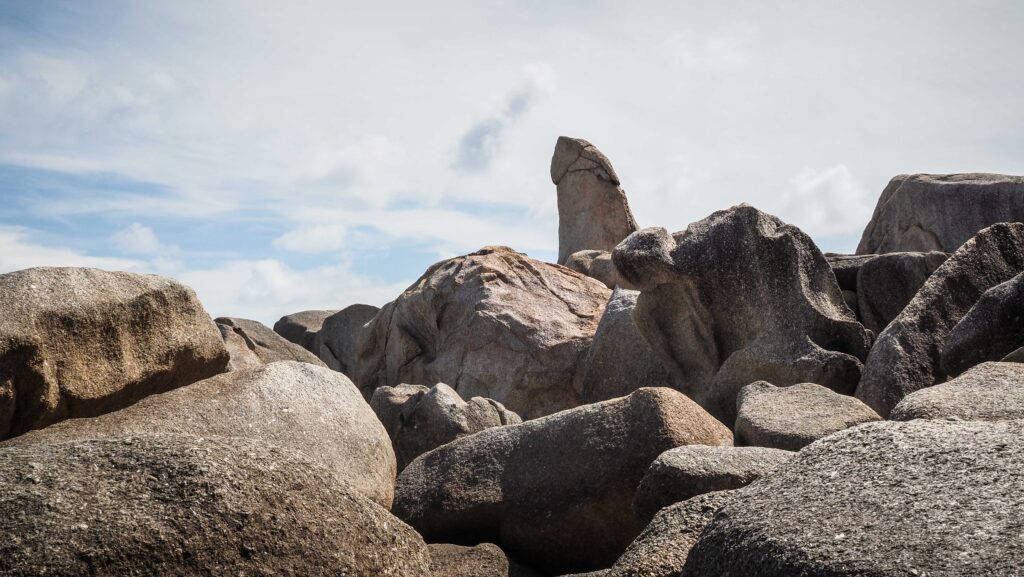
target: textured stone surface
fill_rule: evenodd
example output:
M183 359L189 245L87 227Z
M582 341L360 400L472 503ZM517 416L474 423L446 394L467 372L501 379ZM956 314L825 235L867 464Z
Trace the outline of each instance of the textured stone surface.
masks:
M229 358L217 328L190 288L171 280L155 276L81 268L45 268L31 269L0 275L0 440L68 418L93 416L121 408L149 395L185 385L225 371Z
M968 312L954 327L946 338L941 354L941 365L946 375L957 375L974 366L986 361L999 361L1024 345L1024 272L987 290Z
M551 163L551 178L557 189L559 217L559 248L558 263L565 263L570 255L579 251L590 249L610 251L623 239L636 230L637 226L618 178L608 159L594 146L585 140L561 136L557 141Z
M904 421L914 419L950 419L992 421L1016 419L1024 419L1024 366L1018 363L988 362L977 366L950 381L911 393L898 403L890 415L891 420Z
M429 574L429 556L421 537L382 508L352 492L345 483L317 463L296 452L247 440L147 434L138 436L0 448L0 560L0 574L11 576L63 575L290 575L375 577L383 575L422 577Z
M902 175L894 177L882 192L871 220L864 231L857 250L857 254L920 251L934 251L953 252L982 229L996 223L1024 221L1024 177L975 173L971 174L924 174Z
M400 474L396 486L395 513L432 541L474 542L489 541L499 543L503 549L537 569L552 574L609 567L644 526L631 507L635 490L651 462L666 449L687 444L731 444L731 433L692 401L676 391L662 388L644 388L627 397L584 406L517 425L489 429L455 441L418 457Z
M1024 270L1024 223L1004 224L988 227L962 246L931 275L913 299L879 336L866 364L856 395L883 416L887 416L894 406L908 393L945 381L946 375L940 365L941 351L947 337L953 328L989 288L1009 280Z
M229 330L235 334L252 354L248 356L238 345L238 340L226 335L225 344L231 352L233 368L251 366L253 354L264 364L279 361L298 361L320 366L326 366L319 358L301 346L289 341L258 321L236 318L221 317L216 319L216 323L221 327L220 331L223 336Z
M729 577L745 575L764 577L917 576L948 577L972 575L1009 576L1019 574L1024 553L1024 450L1024 420L991 423L919 420L905 423L877 422L842 431L806 448L785 465L741 491L742 497L725 502L690 553L683 577Z
M507 558L504 552L494 544L484 543L473 547L445 544L432 544L428 546L431 557L431 577L539 577L537 573Z
M378 386L393 386L403 383L429 385L446 382L464 398L482 397L496 400L523 417L532 418L579 405L579 394L573 379L590 344L611 291L599 282L561 266L535 261L506 247L488 247L472 254L436 263L397 299L384 307L360 335L355 380L368 398Z
M824 256L804 232L750 206L741 205L716 213L671 236L663 228L637 231L616 248L612 256L622 277L642 290L633 317L652 348L659 354L680 389L729 425L735 419L735 397L741 388L759 379L783 385L814 381L842 392L853 392L872 340L847 307L836 279Z
M833 272L841 289L845 291L857 292L857 277L859 272L863 265L876 257L876 255L850 255L831 253L825 253L825 257Z
M611 289L624 284L612 262L611 251L585 250L569 255L563 266L600 281Z
M906 307L934 271L945 262L949 255L941 252L893 253L875 256L861 267L857 280L857 309L862 325L878 334Z
M315 352L328 367L348 375L354 374L357 342L363 327L373 319L380 309L372 305L354 304L341 310L325 319L321 328L314 341Z
M318 354L314 341L326 318L338 312L337 310L306 310L284 316L274 324L273 331L292 343L298 344L315 355Z

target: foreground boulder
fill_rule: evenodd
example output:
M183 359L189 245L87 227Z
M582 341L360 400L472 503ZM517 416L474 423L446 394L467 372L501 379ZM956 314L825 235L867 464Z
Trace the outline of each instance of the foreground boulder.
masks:
M357 304L349 306L326 318L314 341L315 352L328 367L348 375L354 374L356 353L356 346L360 333L365 325L371 321L380 309L372 305Z
M877 422L842 431L807 447L785 465L741 491L742 497L725 502L692 550L681 576L688 577L721 577L743 575L766 577L871 575L881 577L906 576L1013 575L1021 570L1021 536L1024 532L1024 451L1015 450L1024 444L1024 420L990 423L919 420L905 423Z
M1024 223L1001 223L983 230L962 246L931 275L913 299L879 336L867 362L855 395L885 418L906 394L945 381L946 375L940 366L942 348L949 333L988 289L1013 278L1024 269Z
M817 440L841 430L864 423L880 420L880 416L864 403L853 397L839 394L815 384L805 383L782 387L777 387L763 380L744 387L737 399L738 414L735 426L736 444L777 448L795 452Z
M990 421L1024 419L1024 365L1018 363L988 362L977 366L950 381L911 393L902 399L889 416L891 420L905 421L915 419L948 419Z
M418 457L398 476L394 513L417 529L427 540L453 542L495 541L511 554L550 574L609 567L644 525L631 509L635 490L651 462L668 448L690 444L730 445L731 432L685 396L667 388L643 388L624 398L588 405L517 425L490 429L457 440Z
M71 420L9 440L4 445L41 444L144 433L176 434L185 433L207 436L248 438L302 453L326 466L361 494L386 507L391 505L396 468L394 454L386 432L352 383L342 375L325 368L297 362L276 362L249 370L226 373L164 394L151 396L127 408L95 418Z
M420 536L381 507L355 493L329 470L298 452L238 438L224 439L186 435L146 435L0 448L0 535L0 574L12 576L59 575L213 575L224 574L376 577L382 575L417 577L429 575L429 556Z
M761 379L784 385L814 381L840 392L853 393L859 377L872 340L845 304L834 273L811 239L797 228L746 204L716 213L671 236L663 229L645 229L633 234L615 249L614 259L619 272L629 282L641 288L633 319L671 373L679 388L729 425L735 419L735 398L741 387Z
M995 223L1024 221L1024 177L974 173L970 174L924 174L902 175L894 177L882 192L872 217L864 231L857 249L857 254L922 251L953 252L983 229Z
M559 217L559 264L564 264L570 255L579 251L591 249L605 251L610 251L638 227L629 208L625 193L609 160L595 147L585 140L561 136L557 141L551 164L551 178L557 189Z
M284 338L260 322L248 319L221 317L216 319L231 355L233 368L245 368L255 365L254 357L263 364L281 361L298 361L320 366L325 366L319 358L302 347ZM229 330L234 336L228 335ZM239 345L244 343L244 349Z
M0 440L68 418L94 416L124 407L149 395L170 390L226 371L229 358L216 326L189 287L158 276L78 268L36 268L0 275Z
M520 423L522 418L495 401L478 397L465 401L452 389L441 383L431 388L419 385L400 385L396 387L380 387L374 391L370 406L384 425L391 439L398 462L398 471L402 470L415 458L428 451L457 439L489 428Z
M986 361L995 361L1003 359L1024 345L1024 272L987 290L950 332L945 341L941 354L941 365L947 375L957 375L974 366Z
M525 418L532 418L579 405L579 393L574 384L575 375L588 348L610 293L602 283L560 266L539 262L505 247L489 247L471 254L437 263L399 297L381 310L360 334L355 380L368 398L378 386L393 386L403 383L424 384L447 383L464 398L482 397L496 400Z
M509 559L498 546L488 543L471 547L448 544L428 544L431 560L431 577L539 577L535 572Z
M857 281L857 308L860 320L865 327L877 333L881 332L892 320L896 318L913 298L935 270L945 262L949 255L944 252L923 252L893 253L874 256L860 268Z
M340 311L334 310L307 310L284 316L274 324L273 331L289 341L299 345L314 355L318 354L315 345L315 339L326 318Z

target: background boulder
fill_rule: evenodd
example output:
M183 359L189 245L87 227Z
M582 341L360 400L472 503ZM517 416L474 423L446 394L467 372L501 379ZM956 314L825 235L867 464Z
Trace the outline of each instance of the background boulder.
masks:
M974 366L986 361L999 361L1024 345L1024 272L1008 280L987 290L948 334L941 350L941 365L946 375L957 375Z
M289 341L258 321L238 318L221 317L216 319L216 323L221 327L221 334L226 335L231 330L241 341L229 335L225 337L226 344L231 349L233 366L242 368L253 365L252 355L256 356L263 364L279 361L298 361L320 366L325 366L320 359L301 346ZM249 354L239 346L243 342Z
M274 324L273 331L289 341L299 345L314 354L318 353L315 347L314 341L326 318L338 312L337 310L307 310L284 316Z
M878 255L873 257L860 268L857 278L857 310L861 321L864 326L878 334L906 307L934 271L945 262L949 255L941 252L906 252Z
M314 351L328 367L350 376L354 374L356 353L356 347L361 331L376 315L380 309L372 305L357 304L349 306L326 318L320 330L314 340Z

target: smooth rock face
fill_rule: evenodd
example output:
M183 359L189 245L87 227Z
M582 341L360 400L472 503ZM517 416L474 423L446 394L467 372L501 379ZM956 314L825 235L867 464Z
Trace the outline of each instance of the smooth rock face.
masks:
M399 472L419 455L459 438L493 427L522 423L521 418L496 401L475 397L467 401L462 400L455 391L442 382L431 388L419 385L400 385L396 387L380 387L374 391L370 405L389 433L397 458Z
M257 321L238 318L219 317L215 321L221 328L220 333L226 336L228 329L240 338L252 355L247 355L238 345L238 340L229 336L225 337L226 346L232 351L232 367L243 368L253 364L252 354L265 364L280 361L298 361L320 366L325 366L320 359L302 347L287 340L268 327Z
M956 325L946 338L941 355L941 365L947 375L957 375L982 362L1001 360L1024 345L1024 272L1007 281L989 289Z
M687 230L670 235L663 229L645 229L633 234L615 249L613 257L621 276L641 289L633 318L653 349L660 355L680 389L729 425L735 418L735 396L743 386L762 378L782 385L814 381L841 392L853 392L870 346L870 337L845 304L834 273L811 239L798 229L748 205L738 205L690 225Z
M144 397L185 385L225 371L229 358L216 326L190 288L163 277L81 268L51 268L46 266L0 275L0 440L68 418L93 416L121 408Z
M818 576L822 577L926 575L936 577L1019 574L1024 553L1024 450L1024 420L990 423L918 420L904 423L876 422L843 431L805 448L787 464L742 490L742 497L725 502L692 550L682 575L686 577L728 577L746 575L768 577Z
M431 577L538 577L535 572L508 559L503 551L494 544L485 543L471 547L448 544L428 544L431 560Z
M898 403L890 415L890 420L905 421L915 419L947 419L989 421L1024 419L1024 366L1018 363L988 362L977 366L950 381L911 393Z
M741 488L789 460L794 453L784 450L760 447L734 447L689 445L671 449L661 454L651 465L638 487L634 502L634 509L642 519L650 519L660 510L670 505L707 493Z
M159 395L151 396L127 408L95 418L70 420L7 441L3 446L50 443L147 433L172 434L193 434L205 437L241 437L263 442L301 453L323 464L364 496L386 507L391 505L396 470L394 454L386 432L353 384L342 375L326 368L297 362L276 362L248 370L230 372Z
M0 574L12 576L59 575L290 575L374 577L384 575L419 577L429 574L429 556L420 536L381 507L355 493L327 469L298 452L238 438L226 439L188 435L148 435L0 448L0 535Z
M617 272L612 261L611 252L596 250L584 250L569 255L563 266L600 281L608 287L613 289L617 286L624 284Z
M815 384L805 383L783 387L776 387L762 380L744 387L737 399L738 413L735 429L736 444L774 448L796 451L817 440L841 430L864 423L882 419L878 414L862 402L853 397L839 394Z
M273 331L291 342L299 345L315 355L318 354L314 341L326 318L338 312L337 310L308 310L287 315L278 320L273 327Z
M858 313L863 325L878 334L906 307L934 271L945 262L949 255L941 252L909 252L907 253L893 253L874 256L860 268L857 280Z
M580 407L517 425L488 429L440 447L417 458L398 476L394 513L415 527L427 540L463 542L495 541L506 551L539 570L552 574L609 567L644 526L631 509L635 490L651 462L668 448L690 444L731 445L731 432L685 396L667 388L643 388L626 397Z
M357 304L349 306L326 318L319 332L314 340L315 352L326 365L334 370L350 375L354 374L357 341L364 326L374 318L380 309L372 305Z
M551 164L551 178L557 189L559 216L559 251L558 262L563 265L571 254L588 249L610 251L625 238L638 228L628 205L625 193L610 162L596 147L584 140L562 136L557 141Z
M582 403L592 403L627 395L642 387L673 387L674 383L671 374L644 338L633 319L633 312L640 292L616 288L607 304L580 373Z
M963 245L931 275L913 299L880 335L868 359L856 396L885 418L902 398L912 392L945 381L946 375L940 365L941 351L947 337L954 327L989 288L1009 280L1024 270L1024 223L1003 223L987 228Z
M995 223L1024 221L1024 177L974 173L970 174L924 174L900 175L893 178L882 193L870 222L865 229L857 249L857 254L922 251L953 252L983 229Z
M579 393L573 381L593 337L611 291L599 282L565 268L533 260L506 247L488 247L472 254L436 263L395 301L385 306L360 335L355 380L368 398L378 386L393 386L403 383L424 384L447 383L464 398L481 397L493 399L525 418L533 418L579 405Z

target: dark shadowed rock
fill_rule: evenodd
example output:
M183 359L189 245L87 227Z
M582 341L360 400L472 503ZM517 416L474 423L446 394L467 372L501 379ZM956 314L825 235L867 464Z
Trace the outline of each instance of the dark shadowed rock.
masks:
M943 577L1019 575L1024 554L1024 451L1024 420L990 423L918 420L904 423L876 422L843 431L805 448L789 462L741 491L742 497L726 501L691 551L682 576L686 577L727 577L753 575L764 577L934 576Z
M173 389L225 371L229 358L217 329L191 289L172 280L156 276L78 268L45 268L31 269L0 275L0 440L68 418L94 416L124 407L149 395Z
M941 365L946 375L957 375L982 362L1001 360L1024 345L1024 272L1007 281L990 288L955 326L946 338L941 355Z
M557 141L551 163L551 178L557 189L559 217L559 248L558 263L565 263L570 255L579 251L590 249L610 251L629 234L638 229L618 178L608 159L594 146L585 140L561 136Z
M356 346L360 333L365 325L370 322L380 309L372 305L356 304L347 307L325 319L321 328L314 341L315 352L328 367L351 376L355 368Z
M207 436L249 438L299 452L322 463L361 494L387 507L391 504L396 471L394 454L386 432L355 387L346 377L329 369L296 362L277 362L246 370L227 373L162 394L151 396L127 408L95 418L71 420L9 440L4 445L40 444L142 433L178 434L185 433Z
M670 235L663 229L644 229L633 234L615 249L613 257L621 276L642 290L633 316L639 328L670 371L679 388L729 425L735 418L735 396L741 388L756 380L769 380L783 385L814 381L842 392L854 392L871 339L844 303L838 283L824 256L804 232L748 205L738 205L690 225L685 231Z
M600 281L608 287L613 289L617 286L624 284L612 262L611 251L585 250L570 254L563 266Z
M673 387L672 376L646 341L633 319L633 313L639 292L618 288L613 293L606 307L583 365L580 388L583 403L592 403L627 395L642 387Z
M737 489L747 485L791 458L794 453L784 450L760 447L738 447L690 445L670 449L663 453L653 462L643 478L637 490L633 508L642 519L650 519L662 508L709 492Z
M905 421L915 419L946 419L992 421L1016 419L1024 419L1024 365L1016 363L986 362L973 368L948 382L914 392L903 398L890 415L891 420Z
M924 174L900 175L893 178L881 194L873 215L863 234L857 249L857 254L919 251L934 251L953 252L984 228L1000 222L1021 222L1024 218L1024 177L974 173L970 174Z
M862 266L877 256L875 255L850 255L831 253L825 253L825 257L833 272L841 289L845 291L857 292L857 276Z
M355 380L368 398L378 386L393 386L403 383L424 384L447 383L464 398L481 397L494 399L525 418L532 418L579 405L579 392L573 383L611 292L601 283L566 268L537 261L505 247L489 247L471 254L437 263L399 297L384 307L360 335Z
M962 246L931 275L913 299L879 336L866 364L856 395L883 416L887 416L893 407L908 393L945 381L946 375L940 365L941 351L947 337L954 327L989 288L1011 279L1024 269L1024 223L1002 223L985 229Z
M735 429L736 444L774 448L796 451L821 438L836 432L862 423L880 420L880 416L864 403L853 397L840 394L815 384L805 383L782 387L777 387L762 381L744 387L737 398L738 414Z
M328 469L297 452L244 439L150 434L0 448L0 535L0 574L7 576L66 575L288 575L376 577L383 575L422 577L429 574L429 556L421 537L383 508L358 495Z
M507 558L504 552L494 544L485 543L471 547L448 544L434 544L428 545L431 558L431 577L540 577L535 572Z
M878 334L906 307L932 273L948 258L948 254L940 252L894 253L875 256L861 267L857 281L857 308L862 325Z
M265 325L253 320L237 318L220 317L216 319L216 323L221 326L221 333L226 334L228 329L234 333L245 343L245 347L261 361L267 363L282 361L298 361L320 366L325 366L319 358L302 347L287 340ZM251 366L252 360L251 355L246 355L240 348L236 348L237 339L232 339L234 343L228 342L228 338L224 338L228 347L232 350L232 364L237 367Z
M651 462L668 448L690 444L731 445L731 432L685 396L667 388L643 388L626 397L580 407L521 424L489 429L440 447L417 458L398 476L394 512L432 541L465 542L495 541L506 551L538 569L553 574L609 567L644 526L631 508L635 490Z
M319 354L314 341L326 318L338 312L337 310L307 310L284 316L275 323L273 331L289 341L299 345L315 355Z
M459 438L493 427L522 423L520 417L495 401L476 397L465 401L452 389L441 382L432 388L419 385L400 385L396 387L380 387L374 391L370 405L390 435L398 462L399 472L421 454Z

